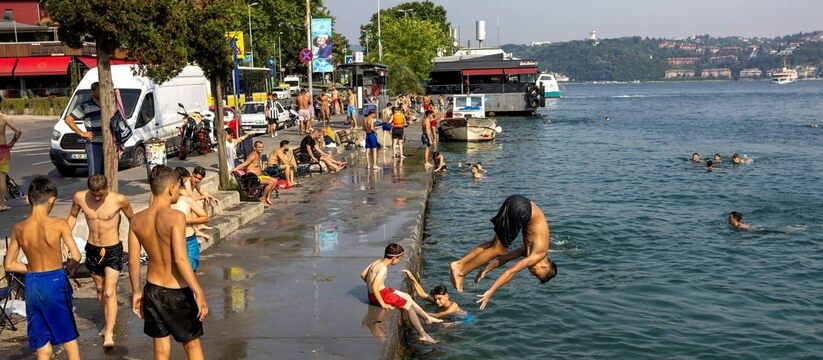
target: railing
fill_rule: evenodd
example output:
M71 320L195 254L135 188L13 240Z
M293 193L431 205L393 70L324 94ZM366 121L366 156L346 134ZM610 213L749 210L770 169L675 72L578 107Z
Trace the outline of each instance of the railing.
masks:
M509 83L505 84L469 84L468 90L472 93L480 93L484 94L489 93L525 93L530 84L526 83ZM427 94L431 94L435 95L442 94L459 94L465 92L465 87L461 88L461 84L448 84L444 85L430 85L426 87Z

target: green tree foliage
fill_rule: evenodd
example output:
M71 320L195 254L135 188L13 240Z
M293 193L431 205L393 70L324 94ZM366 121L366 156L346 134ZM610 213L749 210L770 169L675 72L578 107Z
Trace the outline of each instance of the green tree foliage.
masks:
M381 11L381 28L385 25L386 17L395 18L404 17L408 16L420 20L426 20L438 25L443 32L447 34L450 26L445 8L441 5L437 5L430 1L422 2L406 2L390 8ZM365 48L367 43L366 39L368 36L368 42L372 50L376 52L378 42L377 35L377 13L374 13L368 23L361 26L360 31L359 44ZM383 34L384 39L385 41L385 34Z
M382 19L382 28L384 61L389 68L390 91L394 94L403 93L411 91L419 91L419 81L429 78L429 73L433 65L431 60L438 55L438 51L446 48L449 41L447 34L440 26L430 21L417 19L409 16L393 17L387 16ZM369 55L370 61L377 61L378 54L372 50ZM415 75L418 85L410 86L410 74ZM399 79L391 79L396 76Z
M223 89L234 66L233 60L231 56L232 50L225 36L227 32L232 31L241 26L246 3L236 0L205 0L192 3L193 7L188 20L190 31L188 46L192 61L199 65L210 82L215 103L216 129L224 129L223 108ZM227 166L225 144L226 135L224 131L217 131L218 147L218 169L220 188L225 190L230 184L229 170Z
M48 0L46 6L52 19L59 24L58 32L66 44L73 47L82 47L83 41L92 39L96 44L100 89L101 114L103 119L110 119L114 113L114 95L110 64L110 58L116 49L123 47L128 49L130 57L137 60L140 65L138 72L146 75L158 82L163 82L177 75L186 64L187 54L186 40L188 29L185 19L188 6L184 0ZM118 158L109 126L103 126L105 173L113 190L117 190L118 184L117 180Z

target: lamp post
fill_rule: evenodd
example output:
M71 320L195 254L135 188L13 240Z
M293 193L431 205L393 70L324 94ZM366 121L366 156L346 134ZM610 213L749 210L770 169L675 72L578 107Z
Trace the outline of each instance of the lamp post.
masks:
M278 67L280 67L280 72L279 70L280 78L280 82L282 82L283 78L283 70L284 68L282 62L282 49L281 40L282 32L278 32Z
M382 63L382 47L381 26L381 19L380 15L381 9L380 4L380 0L377 0L377 18L378 32L377 36L378 44L378 62Z
M254 54L253 38L251 22L251 7L259 4L256 2L251 3L247 4L248 10L248 21L249 31L250 53L250 59L251 67L254 67Z

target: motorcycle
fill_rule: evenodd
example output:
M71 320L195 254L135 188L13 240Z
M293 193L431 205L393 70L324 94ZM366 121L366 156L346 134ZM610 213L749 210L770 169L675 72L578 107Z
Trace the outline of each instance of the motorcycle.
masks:
M183 111L177 113L183 117L184 122L183 126L178 127L180 138L180 145L178 153L178 158L184 161L190 151L198 151L202 156L211 151L214 142L212 141L213 133L211 121L198 112L188 112L185 108L183 104L178 103L178 105Z
M287 122L286 127L292 127L296 125L299 119L299 114L297 110L297 106L296 105L292 105L288 107L289 118Z

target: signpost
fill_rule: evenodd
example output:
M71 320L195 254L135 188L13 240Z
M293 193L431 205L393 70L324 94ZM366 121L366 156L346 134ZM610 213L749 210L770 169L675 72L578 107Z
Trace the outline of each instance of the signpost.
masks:
M353 63L353 57L350 55L346 55L344 59L345 59L344 62L345 64L349 64Z
M313 58L313 54L311 50L307 48L302 50L301 51L299 55L300 61L303 63L307 63L311 62Z

